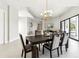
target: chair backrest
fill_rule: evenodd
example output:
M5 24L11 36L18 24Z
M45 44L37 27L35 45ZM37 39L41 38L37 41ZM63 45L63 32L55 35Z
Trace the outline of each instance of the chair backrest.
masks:
M60 39L61 35L57 35L59 34L55 35L54 36L52 47L53 49L59 47Z
M21 41L23 48L24 49L25 49L25 45L23 39L22 34L19 34Z
M35 30L35 36L39 36L42 35L42 32L37 30Z
M63 40L62 45L67 44L68 39L69 35L66 33L64 33L64 37Z
M60 43L60 47L62 45L64 37L64 33L61 33Z

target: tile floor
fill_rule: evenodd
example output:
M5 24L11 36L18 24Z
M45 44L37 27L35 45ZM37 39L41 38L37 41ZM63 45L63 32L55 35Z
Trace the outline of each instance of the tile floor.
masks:
M20 57L21 53L22 46L20 40L17 40L15 41L5 45L0 45L0 58L22 58ZM60 57L57 57L57 50L52 51L52 54L53 58L79 58L79 42L75 41L71 39L69 39L69 47L67 52L66 53L65 49L63 45L63 54L61 55L60 53ZM45 54L43 56L42 52L42 48L40 52L39 51L40 58L49 58L50 57L49 52L46 48L45 50ZM27 54L27 58L31 58L31 52Z

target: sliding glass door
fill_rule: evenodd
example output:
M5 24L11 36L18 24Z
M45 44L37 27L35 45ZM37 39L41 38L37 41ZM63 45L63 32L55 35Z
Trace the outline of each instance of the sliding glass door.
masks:
M61 31L65 31L65 26L64 28L65 24L63 20L61 23L60 21L61 24L60 26L61 28L60 27Z
M79 26L78 22L79 24L78 19L79 16L77 15L78 16L74 16L72 17L67 19L60 22L61 23L60 28L61 26L61 31L66 31L66 33L69 33L69 37L73 39L78 40L78 24Z
M61 29L62 31L66 31L66 33L69 33L69 19L65 21L62 21L61 24Z
M69 33L69 20L68 18L65 22L65 29L66 33Z
M78 40L78 16L71 18L70 21L70 37Z

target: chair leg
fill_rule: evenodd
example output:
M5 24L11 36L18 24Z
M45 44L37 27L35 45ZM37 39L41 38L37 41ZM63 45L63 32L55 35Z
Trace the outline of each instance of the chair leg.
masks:
M41 54L44 54L44 45L43 48L43 53Z
M70 41L68 39L66 46L67 44L67 49L69 44L68 42Z
M39 52L40 50L40 43L39 45Z
M68 48L66 43L65 48L67 53L67 48Z
M50 58L52 58L52 51L50 49Z
M26 52L24 52L24 58L26 58Z
M22 50L21 57L23 57L23 48Z
M62 55L62 46L60 46L60 49Z
M58 58L59 56L59 48L57 48Z

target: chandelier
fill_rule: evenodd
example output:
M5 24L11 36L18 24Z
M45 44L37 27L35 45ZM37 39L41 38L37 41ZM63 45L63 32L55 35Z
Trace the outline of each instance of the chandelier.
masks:
M48 0L46 0L46 1L45 5L46 3L45 8L45 12L44 10L41 14L42 18L46 20L52 17L53 12L51 11L53 10L48 10Z

